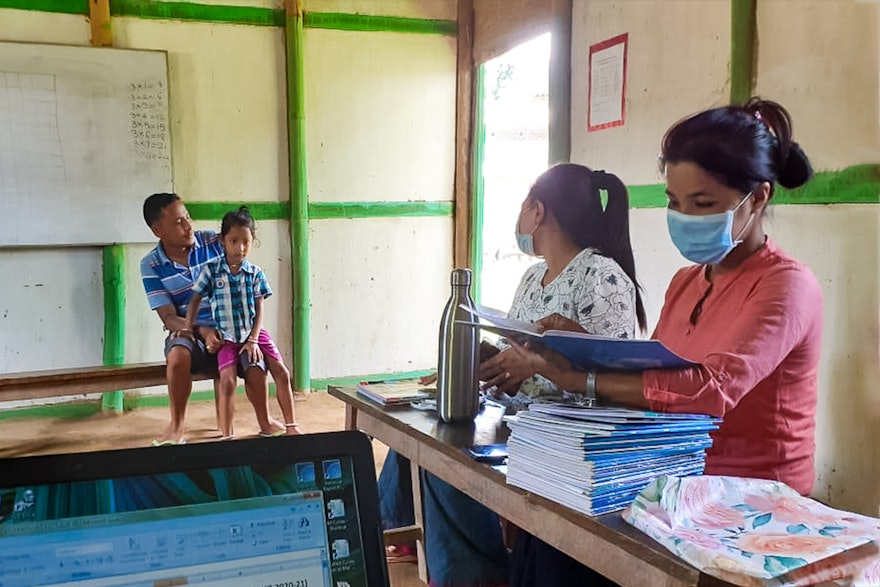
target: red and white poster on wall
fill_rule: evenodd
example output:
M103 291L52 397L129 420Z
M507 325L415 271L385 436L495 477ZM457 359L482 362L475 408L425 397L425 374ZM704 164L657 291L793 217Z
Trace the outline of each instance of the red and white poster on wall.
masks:
M625 100L628 32L590 46L589 54L589 73L587 129L590 132L623 125L625 118Z

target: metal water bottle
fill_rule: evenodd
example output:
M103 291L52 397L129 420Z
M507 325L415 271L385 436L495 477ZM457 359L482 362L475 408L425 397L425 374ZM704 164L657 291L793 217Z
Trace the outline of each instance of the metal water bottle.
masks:
M478 319L474 312L474 303L470 295L471 269L453 269L451 276L452 294L445 307L441 318L439 332L438 376L437 384L438 412L441 419L446 422L472 420L479 410L479 381L478 376L479 354L479 337L477 328L459 322L477 322Z

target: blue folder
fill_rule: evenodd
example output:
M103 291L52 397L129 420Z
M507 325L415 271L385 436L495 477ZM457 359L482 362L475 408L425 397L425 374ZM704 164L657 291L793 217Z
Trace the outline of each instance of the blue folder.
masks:
M659 341L653 340L611 338L570 331L551 330L540 332L534 324L508 318L496 310L479 307L474 313L489 324L470 322L465 323L500 334L516 342L521 343L530 340L540 343L562 355L574 365L578 367L625 371L637 371L649 369L692 367L696 364L675 354Z

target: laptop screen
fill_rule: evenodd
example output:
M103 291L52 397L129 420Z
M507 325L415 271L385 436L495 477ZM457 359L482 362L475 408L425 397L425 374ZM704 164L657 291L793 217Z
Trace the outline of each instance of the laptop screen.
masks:
M0 465L0 587L39 585L111 586L130 585L157 587L184 585L276 587L350 587L387 584L376 509L375 475L368 441L358 437L359 449L348 445L360 433L335 433L276 439L245 440L160 449L154 448L8 460ZM19 475L7 475L11 463L15 468L35 478L29 483ZM39 467L54 467L56 480L48 481ZM308 440L325 436L324 444ZM116 468L112 475L95 473Z

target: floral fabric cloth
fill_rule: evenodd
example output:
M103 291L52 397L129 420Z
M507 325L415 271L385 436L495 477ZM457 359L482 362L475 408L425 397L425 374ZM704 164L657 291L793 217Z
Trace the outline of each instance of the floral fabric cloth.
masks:
M764 480L717 476L672 477L662 475L648 485L623 514L624 519L659 542L669 550L705 573L741 586L791 587L816 584L827 585L880 586L880 520L831 508L799 494L783 483Z

